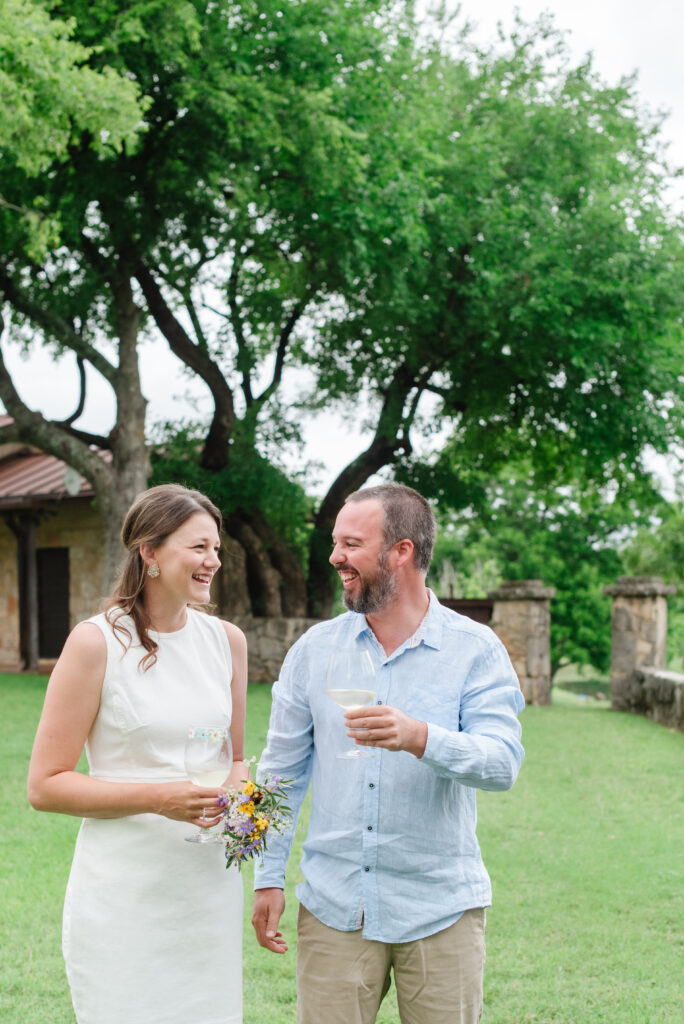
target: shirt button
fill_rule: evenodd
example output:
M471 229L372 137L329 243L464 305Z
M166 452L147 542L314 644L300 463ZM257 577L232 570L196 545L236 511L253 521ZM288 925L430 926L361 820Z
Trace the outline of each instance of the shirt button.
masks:
M369 789L373 789L375 788L375 784L371 782L370 784L369 782Z
M374 826L370 825L368 826L367 827L368 831L372 831Z
M380 700L378 700L377 703L377 705L381 705L384 703Z
M369 872L370 871L370 867L369 866L365 866L364 869L365 872Z

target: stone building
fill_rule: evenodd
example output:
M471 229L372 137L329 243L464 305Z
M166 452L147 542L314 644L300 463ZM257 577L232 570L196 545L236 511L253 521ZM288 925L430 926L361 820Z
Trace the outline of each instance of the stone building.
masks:
M6 670L40 667L55 660L72 625L96 611L100 600L101 578L101 524L89 483L74 470L55 458L26 445L0 444L0 601L3 613L0 617L0 667Z

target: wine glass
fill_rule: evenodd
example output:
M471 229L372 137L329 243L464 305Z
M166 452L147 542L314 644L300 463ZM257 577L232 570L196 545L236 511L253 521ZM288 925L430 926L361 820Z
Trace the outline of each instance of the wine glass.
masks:
M371 703L376 694L375 669L369 651L339 650L331 654L328 664L326 676L326 685L327 695L337 704L345 709L354 709ZM376 752L365 747L355 745L336 756L342 759L357 759L374 757Z
M184 756L185 769L191 782L198 786L221 787L227 779L233 764L232 746L229 731L223 726L198 726L190 729L186 740ZM196 833L185 837L187 842L202 843L222 843L222 835L209 831L200 826ZM206 808L203 808L201 819L206 820Z

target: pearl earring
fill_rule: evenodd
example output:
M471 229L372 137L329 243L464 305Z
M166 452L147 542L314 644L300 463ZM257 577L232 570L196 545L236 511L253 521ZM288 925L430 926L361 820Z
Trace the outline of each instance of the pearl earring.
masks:
M147 571L148 576L152 578L158 578L160 575L160 571L159 566L155 563L153 563L148 566Z

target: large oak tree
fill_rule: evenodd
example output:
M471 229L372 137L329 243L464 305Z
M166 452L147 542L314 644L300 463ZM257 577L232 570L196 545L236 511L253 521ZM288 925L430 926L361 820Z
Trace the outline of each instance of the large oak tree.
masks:
M137 144L108 152L80 134L40 180L2 156L2 194L18 209L40 205L59 226L59 240L40 259L28 254L21 221L8 206L3 211L0 276L12 336L36 331L57 348L70 348L106 376L118 394L117 425L108 438L79 437L75 419L56 426L24 407L5 373L0 394L24 437L64 457L66 441L78 446L68 460L96 481L91 442L112 450L111 475L122 508L147 474L143 399L137 374L137 351L149 331L161 331L171 350L209 389L215 410L198 454L205 471L224 475L237 456L269 454L273 424L293 419L280 396L289 366L305 364L314 375L310 406L369 403L373 440L345 468L319 506L311 537L308 578L255 501L230 507L229 529L247 551L256 606L270 613L328 612L333 591L327 564L330 528L343 497L382 468L394 466L443 498L463 501L463 465L493 467L524 446L548 475L571 459L598 480L639 456L646 442L661 448L680 432L681 227L667 211L658 128L640 112L631 81L609 89L587 63L573 68L549 26L523 29L490 52L477 52L462 38L454 49L417 33L408 8L356 0L298 3L175 0L167 3L63 0L53 14L74 19L79 43L98 47L89 60L94 71L110 67L135 81L147 106ZM452 438L440 458L416 467L414 438L441 425Z

